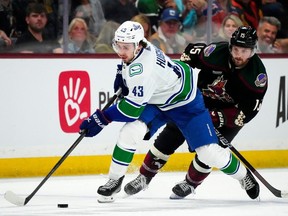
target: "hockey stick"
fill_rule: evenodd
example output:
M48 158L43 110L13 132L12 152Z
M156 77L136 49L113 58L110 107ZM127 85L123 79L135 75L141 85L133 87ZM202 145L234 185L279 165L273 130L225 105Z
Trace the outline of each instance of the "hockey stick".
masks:
M245 165L264 185L267 189L277 197L282 198L288 198L288 191L282 191L275 188L265 180L265 178L261 176L259 172L244 158L241 154L223 135L215 128L216 135L217 135L220 141L223 145L228 146L231 150Z
M83 131L81 134L73 144L61 158L55 165L51 170L46 176L34 190L30 195L25 198L21 197L20 197L13 192L12 191L8 191L4 194L4 198L11 203L16 205L19 206L23 206L27 204L33 197L37 192L49 178L58 168L68 156L75 148L81 141L85 136L86 132L87 131ZM119 96L121 92L121 88L119 88L119 89L108 102L102 110L104 110L108 108L118 97Z

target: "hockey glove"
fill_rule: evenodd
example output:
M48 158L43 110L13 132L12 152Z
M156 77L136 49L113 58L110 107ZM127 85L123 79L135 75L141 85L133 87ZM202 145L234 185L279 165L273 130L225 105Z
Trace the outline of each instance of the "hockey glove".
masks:
M97 109L98 110L94 113L87 119L82 122L80 126L80 133L83 133L81 132L86 131L85 137L92 137L97 135L104 127L110 123L110 121L106 118L101 110Z
M214 127L216 128L220 128L220 127L224 126L224 115L222 111L219 110L215 111L217 110L212 110L211 109L210 114Z
M116 76L114 82L114 92L115 94L120 87L122 90L121 95L119 96L120 98L124 96L127 96L129 92L129 90L125 84L124 83L122 75L122 65L118 64L117 67L117 71Z

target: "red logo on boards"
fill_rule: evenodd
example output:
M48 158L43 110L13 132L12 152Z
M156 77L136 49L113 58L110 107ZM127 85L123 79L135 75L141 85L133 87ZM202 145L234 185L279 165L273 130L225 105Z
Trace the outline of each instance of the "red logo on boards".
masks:
M60 73L58 86L59 108L59 112L60 124L63 131L69 133L79 132L79 126L84 119L90 116L90 81L88 73L85 71L64 71Z

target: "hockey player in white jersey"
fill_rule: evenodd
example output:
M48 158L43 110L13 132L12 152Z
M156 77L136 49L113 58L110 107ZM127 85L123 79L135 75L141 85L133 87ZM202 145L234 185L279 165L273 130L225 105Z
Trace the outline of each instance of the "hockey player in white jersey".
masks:
M122 60L121 65L117 67L122 74L122 84L124 97L117 104L112 106L104 111L98 110L80 124L80 130L85 132L87 137L92 137L96 135L106 126L113 121L127 122L120 131L120 134L116 145L114 149L112 161L109 172L109 181L104 185L99 187L98 192L101 196L98 201L101 202L110 202L114 201L115 196L121 189L122 182L128 167L132 159L138 143L144 138L149 139L160 127L168 122L173 122L182 132L191 150L195 150L201 160L211 167L215 167L226 171L227 174L238 180L244 178L246 174L246 168L233 155L228 148L223 148L217 144L218 140L208 111L205 107L201 92L197 88L197 74L187 64L177 61L173 61L160 50L154 46L144 38L144 32L143 28L138 22L126 21L116 31L113 46L114 50Z

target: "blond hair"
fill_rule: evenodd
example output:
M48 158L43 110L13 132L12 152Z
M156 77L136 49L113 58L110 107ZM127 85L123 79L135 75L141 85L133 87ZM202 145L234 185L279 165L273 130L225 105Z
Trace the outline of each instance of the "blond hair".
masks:
M77 22L78 23L82 23L84 27L86 32L88 32L88 28L87 24L84 19L80 18L74 18L70 23L68 29L68 33L70 33Z
M219 37L229 39L230 41L230 38L227 38L226 34L224 32L224 27L227 21L227 20L231 20L235 22L233 23L235 23L237 28L244 25L243 24L243 23L239 17L235 15L231 14L229 15L228 15L225 17L224 18L221 24L221 26L219 30Z

